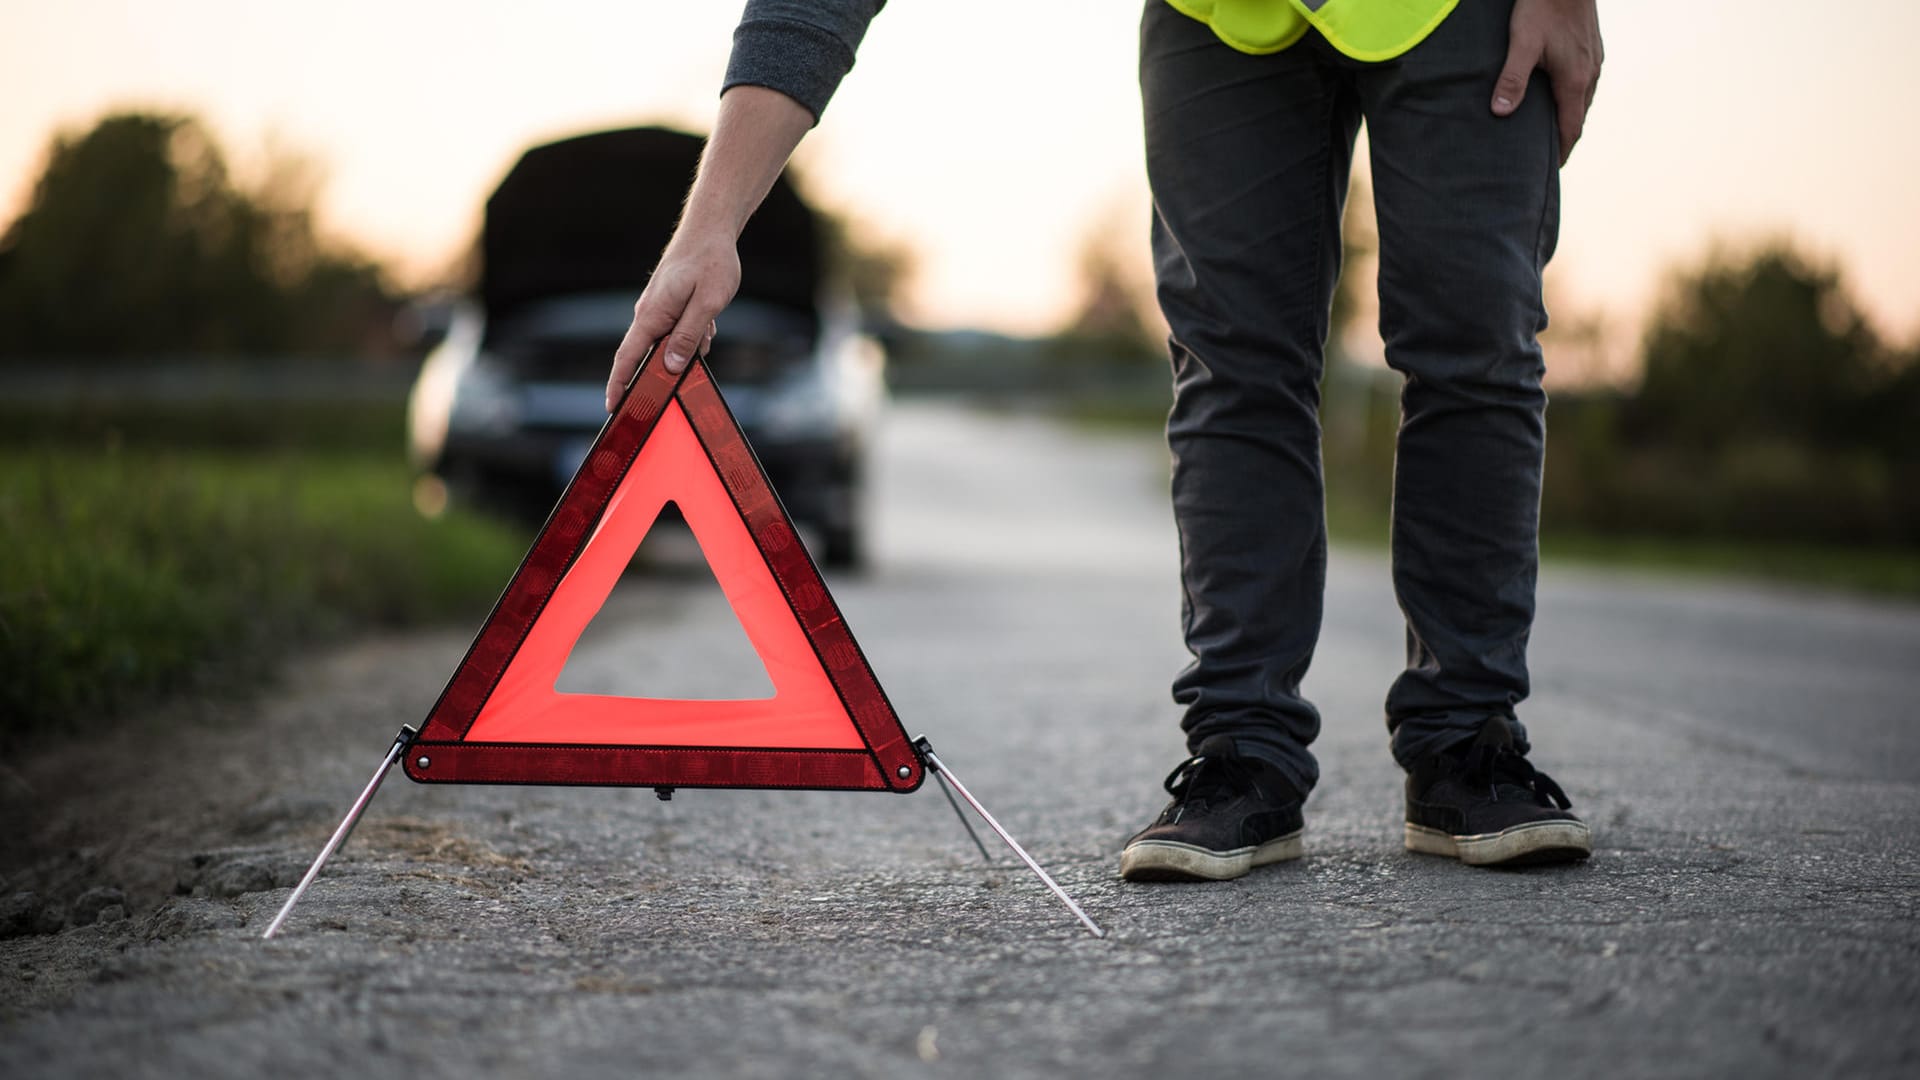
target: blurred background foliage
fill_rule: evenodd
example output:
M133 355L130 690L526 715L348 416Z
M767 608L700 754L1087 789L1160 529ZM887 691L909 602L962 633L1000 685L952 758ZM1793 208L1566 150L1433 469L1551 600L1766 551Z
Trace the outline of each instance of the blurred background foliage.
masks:
M182 115L127 113L105 117L88 131L56 135L25 211L0 236L0 363L25 364L41 357L90 358L167 355L392 352L390 329L399 301L376 264L316 234L312 208L320 177L315 165L283 150L274 152L253 183L240 184L230 172L223 151L200 121Z
M1635 385L1562 396L1551 409L1550 478L1544 507L1550 527L1583 528L1601 532L1920 548L1920 347L1897 348L1879 339L1859 311L1839 271L1775 238L1742 249L1724 248L1675 273L1640 345L1642 375Z
M403 395L413 370L395 325L405 299L376 264L317 233L312 212L319 171L295 154L274 152L250 182L235 176L205 126L189 116L126 112L54 138L26 209L0 235L0 551L0 747L107 718L123 708L187 690L225 692L255 685L289 647L374 628L411 626L484 611L523 552L526 538L510 527L457 514L429 522L413 511L403 437Z
M378 264L320 234L312 217L320 171L284 149L241 177L203 124L190 116L130 112L54 137L27 208L0 237L0 548L0 745L89 719L178 688L244 684L290 645L377 625L402 626L483 610L515 564L526 536L458 513L429 523L410 508L401 400L416 362L401 327L409 298ZM1556 301L1546 346L1555 373L1542 544L1551 555L1738 571L1920 596L1920 344L1880 341L1852 298L1841 270L1784 238L1720 248L1673 272L1626 374L1608 376L1604 356L1619 351L1599 317ZM1150 273L1115 239L1145 224L1118 213L1084 239L1078 301L1056 333L1040 338L914 329L896 310L916 264L910 239L873 237L847 217L829 223L837 273L890 350L896 393L952 395L991 406L1055 411L1094 424L1156 429L1169 405L1163 326L1152 301ZM1349 203L1346 257L1322 397L1330 516L1336 537L1383 544L1388 520L1399 378L1349 344L1372 308L1370 200L1358 187Z
M1861 312L1840 270L1780 236L1713 248L1696 263L1673 269L1623 377L1608 375L1608 356L1620 350L1600 317L1559 300L1549 273L1551 326L1544 336L1551 392L1547 480L1543 500L1543 544L1549 551L1692 568L1714 568L1920 594L1920 345L1882 342ZM1088 235L1082 262L1082 305L1054 339L1038 342L994 341L956 334L907 341L896 351L895 385L964 391L1005 405L1039 400L1094 423L1159 426L1168 405L1163 336L1146 267L1129 268L1112 254L1116 224ZM1384 544L1390 514L1393 448L1399 421L1400 378L1352 343L1369 338L1374 243L1370 194L1357 182L1348 203L1344 271L1336 293L1321 407L1330 514L1337 536Z

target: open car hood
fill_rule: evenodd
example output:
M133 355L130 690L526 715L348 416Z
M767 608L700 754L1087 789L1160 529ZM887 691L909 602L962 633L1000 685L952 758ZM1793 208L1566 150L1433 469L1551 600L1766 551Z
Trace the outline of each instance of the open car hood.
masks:
M491 319L507 318L525 305L554 297L587 293L626 292L638 297L671 234L704 143L698 136L662 128L633 128L578 136L527 150L487 201L481 244L480 298ZM742 265L740 297L813 311L824 272L820 224L783 174L746 227L737 245Z

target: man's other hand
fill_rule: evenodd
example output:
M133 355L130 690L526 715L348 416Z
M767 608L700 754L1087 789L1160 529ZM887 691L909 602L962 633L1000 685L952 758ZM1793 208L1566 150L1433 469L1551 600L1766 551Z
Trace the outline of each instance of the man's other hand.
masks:
M1560 163L1564 166L1580 136L1595 93L1604 56L1595 0L1517 0L1511 15L1509 53L1492 95L1491 109L1496 116L1509 116L1521 105L1532 72L1537 68L1546 71L1557 106Z

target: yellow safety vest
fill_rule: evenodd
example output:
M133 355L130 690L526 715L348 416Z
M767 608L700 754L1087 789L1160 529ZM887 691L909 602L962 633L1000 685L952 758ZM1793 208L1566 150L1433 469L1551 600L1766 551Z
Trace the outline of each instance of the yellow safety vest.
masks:
M1319 31L1336 49L1357 60L1372 62L1394 58L1416 45L1446 18L1459 0L1167 0L1177 11L1209 25L1222 42L1246 54L1270 54L1291 46L1311 28Z

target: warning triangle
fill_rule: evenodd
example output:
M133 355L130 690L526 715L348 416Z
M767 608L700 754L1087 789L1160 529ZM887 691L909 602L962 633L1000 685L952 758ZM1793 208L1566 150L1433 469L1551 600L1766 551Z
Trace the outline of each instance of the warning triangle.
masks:
M650 357L609 419L431 712L405 758L406 774L420 782L848 789L913 791L924 778L924 767L753 453L700 359L676 377ZM566 693L555 688L568 657L668 502L676 504L773 683L772 698L691 700Z

